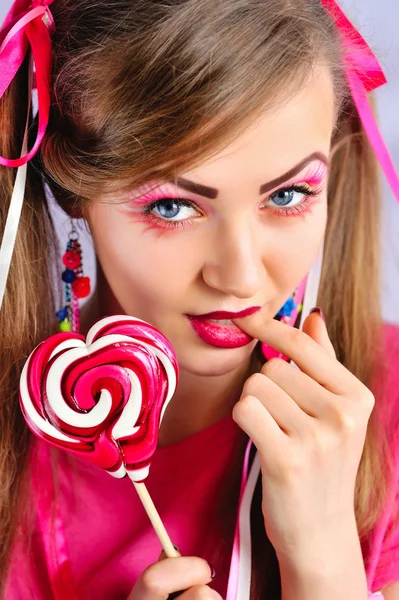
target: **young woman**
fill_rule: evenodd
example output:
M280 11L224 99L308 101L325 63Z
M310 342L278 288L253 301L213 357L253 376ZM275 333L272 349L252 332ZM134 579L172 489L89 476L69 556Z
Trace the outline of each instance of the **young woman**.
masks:
M28 163L25 200L0 317L1 462L0 579L4 599L162 600L180 593L182 600L228 597L243 600L250 580L250 600L315 600L362 599L381 590L386 600L399 600L399 530L396 490L399 331L381 322L379 295L379 199L376 160L364 128L364 105L355 104L358 78L351 77L347 43L355 44L355 61L369 50L353 29L344 40L345 19L334 2L315 0L170 0L166 1L66 0L15 3L12 24L37 11L23 31L35 56L40 118L46 110L45 83L50 91L49 123L35 120L43 139ZM181 557L166 558L129 481L116 479L76 458L53 451L28 433L18 403L18 384L23 364L35 345L56 331L60 300L54 291L54 238L44 184L71 218L85 220L92 234L98 262L97 290L83 309L80 330L84 335L95 320L107 315L133 315L154 325L170 340L179 361L180 380L160 427L159 444L148 479L148 488ZM0 147L2 157L20 156L26 116L29 63L27 57L0 102ZM244 502L240 483L248 440L253 441L248 463L261 469L250 506L251 544L241 528L241 568L250 555L249 574L236 584L231 558L237 542L237 516ZM281 318L281 309L302 286L321 254L323 258L317 310L291 325ZM0 167L0 220L3 230L15 181L15 171ZM47 30L51 33L52 73L48 83L41 60L48 56ZM0 38L4 47L11 20ZM30 149L37 129L31 126Z

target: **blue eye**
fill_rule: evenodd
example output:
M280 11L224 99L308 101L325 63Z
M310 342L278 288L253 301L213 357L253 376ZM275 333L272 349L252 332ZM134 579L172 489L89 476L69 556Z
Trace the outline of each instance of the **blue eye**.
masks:
M291 207L297 206L305 195L305 197L315 195L317 193L311 190L307 186L303 185L296 185L288 188L283 188L277 191L270 196L268 200L272 200L275 206L286 207L288 206ZM291 204L296 197L297 199L296 203Z
M198 215L198 212L193 208L192 203L181 199L169 198L164 198L166 199L159 200L147 206L145 212L148 214L155 212L159 216L164 219L170 221L183 219L195 216L195 214L190 214L189 209ZM176 219L176 217L180 217L180 219Z
M166 199L168 200L159 201L155 207L163 218L173 218L177 216L180 210L180 207L176 201L172 199Z
M278 206L285 206L291 202L292 202L296 193L294 190L290 190L286 189L288 190L280 190L274 194L270 197Z

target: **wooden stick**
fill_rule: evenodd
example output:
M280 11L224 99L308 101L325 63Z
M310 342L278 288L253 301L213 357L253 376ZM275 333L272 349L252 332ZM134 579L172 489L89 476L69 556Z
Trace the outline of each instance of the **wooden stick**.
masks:
M166 556L172 558L181 556L181 554L176 550L171 541L149 493L143 481L139 483L132 480L134 486L138 494L146 512L159 539Z

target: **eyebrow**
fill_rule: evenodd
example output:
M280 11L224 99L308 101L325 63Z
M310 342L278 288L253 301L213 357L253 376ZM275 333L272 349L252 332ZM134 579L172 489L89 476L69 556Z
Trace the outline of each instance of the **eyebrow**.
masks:
M293 177L303 170L307 165L315 160L319 160L328 166L328 160L326 155L321 152L314 152L305 158L299 163L287 172L279 177L260 186L259 191L259 195L261 195L268 191L277 187ZM210 199L217 199L219 191L217 188L211 187L182 178L176 178L174 184L187 191L192 192Z

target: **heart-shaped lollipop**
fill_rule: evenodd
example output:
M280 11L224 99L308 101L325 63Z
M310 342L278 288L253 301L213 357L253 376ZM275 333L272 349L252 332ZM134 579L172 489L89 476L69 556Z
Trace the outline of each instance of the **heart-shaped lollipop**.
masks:
M179 373L178 362L172 347L163 334L146 322L131 316L114 316L101 319L91 327L86 337L73 333L57 333L37 346L28 359L22 371L20 383L20 405L28 425L35 435L106 470L117 479L128 475L133 481L148 512L155 509L142 482L147 476L157 446L159 426L167 406L175 391ZM171 544L160 538L164 547L174 548ZM149 515L158 534L153 519L154 515ZM176 554L172 550L167 554Z

